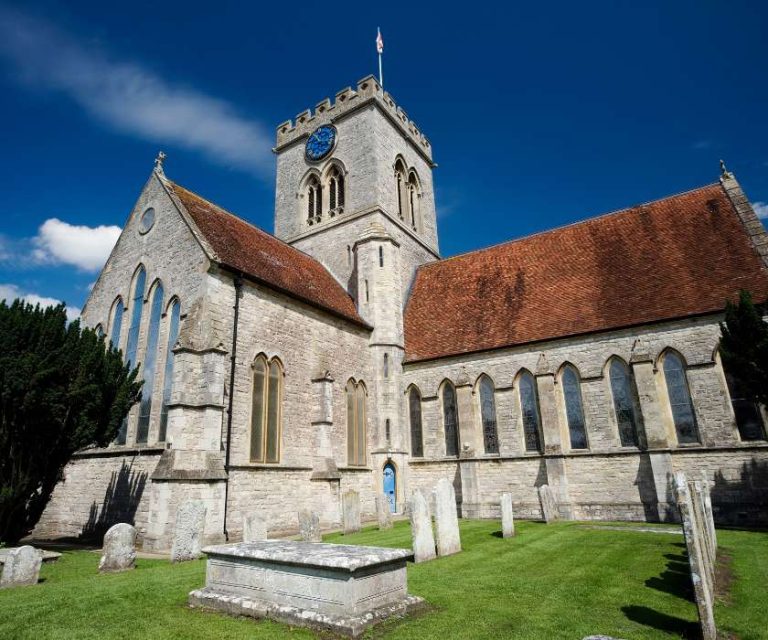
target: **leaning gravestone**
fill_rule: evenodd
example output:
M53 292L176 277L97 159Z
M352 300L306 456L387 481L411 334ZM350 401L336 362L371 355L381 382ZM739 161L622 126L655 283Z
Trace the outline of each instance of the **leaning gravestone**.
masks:
M515 536L513 510L513 502L511 493L502 493L501 498L502 537L506 538Z
M322 542L322 537L319 524L319 516L315 512L305 509L298 512L299 530L302 541L309 542Z
M392 528L392 516L389 501L386 494L379 494L376 498L376 506L378 522L378 526L380 530L384 530Z
M104 536L103 545L103 552L99 565L99 572L116 572L128 570L135 568L136 552L135 546L137 533L135 528L131 525L126 523L119 523L112 526Z
M361 529L361 524L360 501L359 494L353 490L349 490L343 494L342 499L343 525L343 531L344 535L359 532Z
M548 485L541 485L538 490L542 513L542 516L545 522L548 523L560 519L558 506L551 489Z
M437 551L440 556L455 554L461 551L461 544L454 486L449 479L443 478L438 481L435 490L435 518L437 537Z
M42 562L42 555L40 551L31 546L27 545L10 550L6 556L5 554L2 574L0 577L0 588L8 588L33 585L37 584L39 577L39 573Z
M414 555L414 562L418 563L434 559L436 557L434 536L432 529L432 524L426 499L420 491L417 491L412 494L409 507L412 537L412 543Z
M205 524L206 508L204 503L200 500L190 500L180 506L177 513L171 557L171 562L179 562L196 559L202 557L201 547Z
M245 516L244 520L243 537L243 542L257 542L267 540L268 536L267 531L267 525L265 520L258 514L253 513Z

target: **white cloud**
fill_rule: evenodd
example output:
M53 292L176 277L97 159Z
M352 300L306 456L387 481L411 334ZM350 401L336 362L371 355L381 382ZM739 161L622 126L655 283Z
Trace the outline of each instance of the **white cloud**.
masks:
M259 123L239 115L229 103L193 89L170 84L150 70L132 62L114 60L96 47L84 44L53 26L12 9L0 6L0 55L6 58L17 72L20 80L33 88L60 91L102 122L118 130L160 144L175 144L185 148L198 151L217 163L268 176L272 170L271 137Z
M42 307L54 306L58 305L62 302L54 298L41 296L37 294L29 292L23 292L17 285L11 284L0 284L0 300L5 300L9 304L15 299L20 298L33 305L39 304ZM66 311L67 317L70 322L76 319L80 314L80 309L76 307L67 306Z
M753 208L758 218L764 219L768 219L768 203L759 201L753 203Z
M104 226L90 227L82 225L73 225L55 218L51 218L45 221L40 227L36 236L32 241L35 247L34 256L38 261L60 263L72 265L86 271L98 271L104 264L122 231L119 226Z

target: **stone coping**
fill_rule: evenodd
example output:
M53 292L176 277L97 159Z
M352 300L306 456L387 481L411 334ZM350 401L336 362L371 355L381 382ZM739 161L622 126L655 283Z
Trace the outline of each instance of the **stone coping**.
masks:
M56 562L60 558L62 554L57 552L47 551L48 550L37 549L40 554L41 554L43 562ZM6 548L0 549L0 565L5 564L5 557L12 551L19 547L14 547L10 548Z
M314 567L352 572L400 561L405 561L413 558L413 552L409 549L399 549L345 545L339 544L292 541L260 541L262 542L239 543L204 547L201 551L210 556L229 556L274 563L306 567Z

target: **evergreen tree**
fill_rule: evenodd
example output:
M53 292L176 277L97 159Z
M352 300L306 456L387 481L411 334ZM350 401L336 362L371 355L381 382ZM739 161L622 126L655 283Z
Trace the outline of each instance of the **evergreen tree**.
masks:
M741 291L738 304L727 303L724 322L720 326L722 335L721 352L724 367L736 378L751 400L755 400L768 407L768 325L763 319L761 311L754 303L749 292Z
M18 300L9 305L0 300L0 457L0 541L11 545L30 532L38 521L66 465L74 453L87 447L104 446L113 440L131 405L139 399L141 383L136 381L137 369L131 372L119 352L92 330L81 327L78 319L68 325L64 305L42 309Z

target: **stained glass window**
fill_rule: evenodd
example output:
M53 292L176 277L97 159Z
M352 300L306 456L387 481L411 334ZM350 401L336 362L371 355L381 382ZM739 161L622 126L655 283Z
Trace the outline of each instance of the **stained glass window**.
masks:
M520 374L518 386L526 451L535 452L541 452L540 419L540 410L537 389L535 380L532 374L528 371L524 371Z
M177 298L171 306L166 353L163 393L158 439L159 442L164 442L167 436L168 406L170 404L172 387L175 355L173 349L178 339L179 334L180 314L180 303Z
M423 442L422 425L421 402L421 397L419 392L415 387L411 387L409 394L409 409L410 421L411 443L411 454L415 457L423 457Z
M499 452L499 446L497 430L494 393L495 389L493 383L489 377L484 375L480 378L479 385L479 393L483 436L485 453L492 454Z
M458 417L456 391L452 383L447 381L443 384L442 393L443 415L445 438L445 446L446 456L457 456L459 452L459 421Z
M763 418L760 406L754 399L750 398L740 381L730 373L723 364L727 385L741 441L757 441L766 439Z
M274 358L268 363L264 356L258 356L253 365L253 382L251 428L250 458L252 462L260 462L275 463L279 462L280 453L282 378L282 368L278 360Z
M148 439L149 426L151 413L154 385L158 346L159 327L162 313L164 292L162 284L158 283L154 290L150 311L150 318L146 350L143 366L143 375L142 398L140 402L136 439L137 443L146 443Z
M695 443L699 442L696 419L691 397L684 365L680 356L673 352L669 352L664 356L663 365L671 411L679 443Z
M627 364L617 358L613 358L610 365L609 374L615 414L621 443L622 446L638 446L637 421L636 411L637 403L637 393L634 378Z
M572 449L585 449L588 447L583 409L580 378L574 367L568 365L564 370L562 376L562 388L565 402L566 414L570 437L570 444Z

